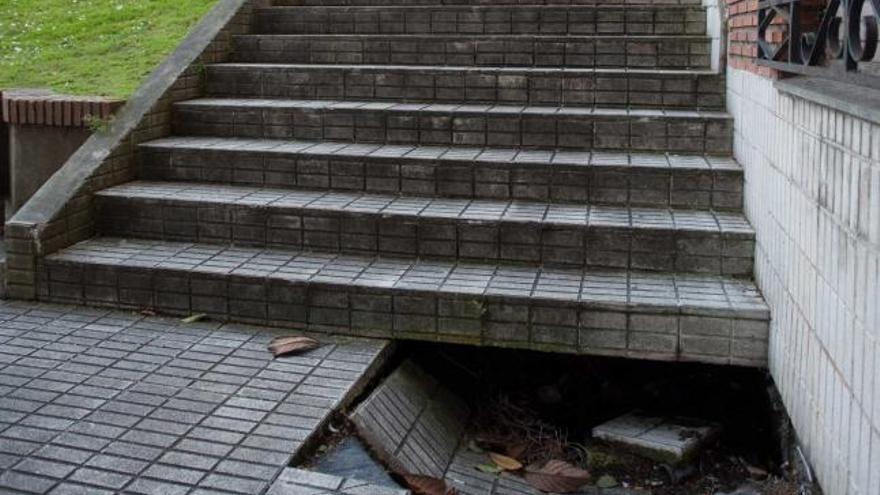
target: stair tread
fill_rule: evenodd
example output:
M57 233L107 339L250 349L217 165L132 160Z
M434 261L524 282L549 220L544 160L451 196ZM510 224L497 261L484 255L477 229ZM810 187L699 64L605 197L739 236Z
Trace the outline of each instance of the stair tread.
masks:
M596 228L631 229L661 229L749 238L754 237L754 231L742 213L662 208L641 208L530 201L453 199L320 190L270 188L184 182L135 181L110 188L95 193L101 197L244 206L258 208L293 208L323 212L330 211L342 213L373 215L390 215L416 218L458 220L472 222L527 222Z
M727 112L706 110L642 109L517 105L492 104L454 104L408 103L376 101L276 99L256 98L201 98L174 103L179 107L215 107L256 108L332 110L357 110L403 112L414 112L447 114L452 113L496 116L501 115L551 115L569 117L579 116L602 117L671 118L688 118L728 120L732 118Z
M540 8L544 10L562 10L566 11L587 10L620 10L639 11L645 9L696 10L706 10L700 3L675 4L671 3L615 4L557 4L535 3L518 3L516 4L500 4L496 5L482 4L474 5L458 4L436 5L427 4L405 5L341 5L337 4L327 5L274 5L258 7L255 11L292 10L337 10L341 11L386 9L391 10L436 10L441 7L445 11L463 10L468 11L497 10L509 11L515 9Z
M326 64L278 63L254 62L226 62L217 64L207 64L208 68L259 69L311 69L334 70L389 70L423 72L467 72L517 74L548 74L555 75L559 74L586 75L590 74L609 75L627 74L638 75L703 76L722 76L717 71L707 68L679 69L624 67L616 68L594 67L568 67L564 66L554 67L500 66L459 66L451 65L435 66L396 64Z
M430 161L463 161L521 164L537 166L626 167L657 169L734 171L742 172L741 165L732 157L719 155L656 153L553 150L532 150L519 148L424 145L376 144L331 141L286 140L280 139L189 136L175 136L142 143L141 147L156 149L231 151L247 151L284 154L291 153L327 156L347 156L385 158L401 158Z
M350 286L362 289L427 291L457 295L537 299L586 305L599 309L637 311L641 310L768 320L769 310L754 282L725 276L647 272L624 270L604 270L515 265L331 253L316 251L269 249L184 242L146 240L109 237L95 237L47 256L46 263L125 267L276 281Z
M434 33L414 34L409 33L393 34L330 33L317 34L313 33L289 34L267 33L234 34L234 38L326 38L335 39L354 38L372 40L387 38L392 40L411 39L441 39L445 38L468 41L489 41L498 39L507 40L527 39L558 40L573 42L595 40L645 41L650 40L664 40L707 41L712 39L706 34L580 34L482 34Z

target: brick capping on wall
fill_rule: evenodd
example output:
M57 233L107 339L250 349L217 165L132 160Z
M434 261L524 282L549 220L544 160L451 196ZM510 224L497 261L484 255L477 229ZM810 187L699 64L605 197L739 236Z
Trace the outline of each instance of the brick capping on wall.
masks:
M3 122L14 125L37 125L59 127L85 127L89 125L89 116L100 119L107 119L125 103L121 100L97 97L61 95L45 90L23 89L17 89L0 92L0 112Z
M90 237L94 231L94 212L92 196L95 191L132 180L136 174L136 148L139 143L168 135L171 129L171 105L176 102L201 96L203 67L207 64L222 62L228 57L232 35L248 33L253 6L265 5L265 0L220 0L170 56L161 63L118 112L106 131L95 133L6 225L6 241L8 270L6 282L8 297L32 300L36 295L36 264L41 257Z

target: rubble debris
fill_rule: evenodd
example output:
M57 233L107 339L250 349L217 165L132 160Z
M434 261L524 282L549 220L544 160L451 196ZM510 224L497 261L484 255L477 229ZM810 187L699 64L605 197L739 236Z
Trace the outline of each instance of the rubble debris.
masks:
M602 440L620 445L648 458L672 465L684 463L695 459L702 448L714 440L720 432L720 425L695 419L683 418L667 418L649 415L638 412L631 412L595 427L592 431L594 437Z

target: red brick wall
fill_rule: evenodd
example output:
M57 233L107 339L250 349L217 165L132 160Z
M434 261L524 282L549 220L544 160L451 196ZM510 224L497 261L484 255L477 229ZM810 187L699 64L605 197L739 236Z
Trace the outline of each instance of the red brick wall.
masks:
M756 41L757 37L757 8L758 0L725 0L727 5L729 47L728 52L728 65L734 69L747 70L768 77L777 77L777 71L769 68L756 65L754 61L757 51ZM772 42L772 37L781 37L781 32L770 32Z

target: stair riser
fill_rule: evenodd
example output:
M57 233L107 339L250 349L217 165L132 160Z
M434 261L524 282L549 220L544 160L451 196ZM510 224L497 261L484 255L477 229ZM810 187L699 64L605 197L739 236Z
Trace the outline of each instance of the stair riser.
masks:
M177 315L204 314L217 319L349 335L520 348L556 352L664 360L764 366L766 362L766 337L769 325L766 316L724 315L688 311L656 312L647 307L636 311L590 304L506 296L484 296L462 292L453 293L410 289L376 289L341 283L311 282L243 275L234 276L161 268L123 268L116 265L78 264L46 260L40 268L40 299L46 301L140 310L146 308Z
M264 67L248 65L209 66L207 92L214 96L310 99L348 99L376 101L549 105L720 110L724 108L724 83L722 77L714 74L679 74L608 72L572 74L560 71L520 72L481 70L465 71L434 69L415 71L390 68L276 67Z
M255 12L254 32L264 34L517 34L577 35L582 34L677 35L701 35L706 33L706 12L699 8L679 7L641 8L607 8L560 6L484 7L454 7L446 6L393 8L379 6L343 8L278 8L260 9Z
M464 6L529 5L569 5L573 6L586 5L590 6L595 5L607 6L609 3L598 0L274 0L272 5L281 6L409 6L420 5L437 6L441 5ZM696 6L701 5L701 0L617 0L614 5L641 6L670 5L687 5Z
M294 187L471 199L509 199L589 203L598 205L690 208L740 211L742 206L743 175L740 170L685 169L677 168L635 168L631 166L597 166L521 164L509 162L439 160L276 153L167 149L149 147L141 150L141 177L150 180L189 181L272 187Z
M636 151L730 153L732 141L732 120L727 118L683 117L665 117L535 114L487 114L483 112L438 112L394 110L266 107L262 109L208 105L177 105L175 132L182 135L260 138L292 138L310 140L332 140L368 143L487 146L585 150L632 150Z
M572 225L545 222L483 221L374 212L343 212L314 208L248 206L178 200L153 200L112 196L99 196L98 207L99 230L103 235L149 239L305 250L498 262L525 262L561 266L626 269L739 276L750 276L753 263L754 237L746 234L721 234L716 231L685 231L666 228L649 229L627 226L627 221L616 227Z
M504 37L475 40L464 37L411 37L407 39L383 38L374 39L355 36L294 36L249 35L234 37L235 60L243 62L325 64L374 64L481 66L640 68L684 69L689 68L708 68L710 47L707 38L647 39L612 39L590 38L580 40L563 37Z

